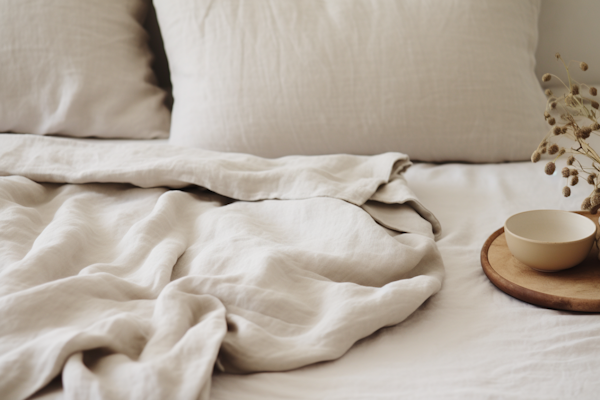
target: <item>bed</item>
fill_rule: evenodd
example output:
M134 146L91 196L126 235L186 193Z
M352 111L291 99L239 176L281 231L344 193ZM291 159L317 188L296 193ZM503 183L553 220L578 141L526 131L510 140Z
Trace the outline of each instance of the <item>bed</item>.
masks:
M475 399L595 399L600 389L600 317L596 314L547 309L515 299L491 284L479 261L483 244L512 214L533 209L579 210L587 188L574 186L570 197L561 196L564 177L544 174L543 165L528 160L549 128L543 117L546 100L539 76L546 71L559 74L553 53L588 62L591 70L577 78L600 83L600 62L579 39L600 9L594 2L522 1L307 0L303 1L178 0L34 1L2 0L0 57L4 70L0 80L0 286L0 397L4 399Z

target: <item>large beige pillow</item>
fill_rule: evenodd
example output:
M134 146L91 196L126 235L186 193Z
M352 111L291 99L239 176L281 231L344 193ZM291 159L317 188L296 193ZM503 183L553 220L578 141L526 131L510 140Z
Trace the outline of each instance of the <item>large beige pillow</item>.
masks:
M537 25L540 2L536 0L301 0L154 0L172 73L175 100L170 142L175 145L194 146L215 150L251 153L268 157L300 154L405 152L414 160L491 162L528 159L546 131L543 114L545 98L534 74Z
M155 79L150 67L151 57L147 44L147 36L142 26L149 4L143 0L0 0L0 132L51 134L82 137L141 138L168 137L170 113L163 103L165 93L155 85Z

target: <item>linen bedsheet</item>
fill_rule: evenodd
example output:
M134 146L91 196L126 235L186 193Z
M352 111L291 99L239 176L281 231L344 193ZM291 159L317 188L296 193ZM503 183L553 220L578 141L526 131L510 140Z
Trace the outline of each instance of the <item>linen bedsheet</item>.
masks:
M285 372L261 373L241 376L219 373L214 376L211 398L215 400L275 400L279 399L378 400L412 399L423 400L507 399L512 400L597 400L600 392L600 314L586 314L540 308L515 299L498 290L487 278L481 269L480 254L484 242L512 214L533 209L558 209L576 211L591 188L584 182L574 187L570 198L563 197L561 191L566 182L559 172L549 177L543 171L544 163L520 162L482 165L453 163L439 164L415 163L405 174L408 184L424 205L436 215L444 228L437 242L446 270L443 288L401 324L381 330L357 343L340 359Z
M444 267L434 239L440 235L440 224L410 191L402 175L411 164L407 156L395 152L371 157L348 156L288 157L272 161L248 155L218 153L151 143L108 143L26 135L1 134L0 141L0 392L2 399L19 399L34 395L70 398L149 399L209 399L213 369L228 373L288 370L340 357L356 342L383 327L399 324L442 287ZM38 392L49 384L55 389Z

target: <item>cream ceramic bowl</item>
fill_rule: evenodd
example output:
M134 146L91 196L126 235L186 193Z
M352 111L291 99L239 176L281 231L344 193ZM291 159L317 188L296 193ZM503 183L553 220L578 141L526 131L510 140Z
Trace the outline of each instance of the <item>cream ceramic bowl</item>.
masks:
M563 270L574 266L582 262L588 255L594 242L596 234L596 224L587 217L571 212L556 210L534 210L516 214L507 219L504 226L505 235L508 247L513 256L524 264L534 269L547 272Z

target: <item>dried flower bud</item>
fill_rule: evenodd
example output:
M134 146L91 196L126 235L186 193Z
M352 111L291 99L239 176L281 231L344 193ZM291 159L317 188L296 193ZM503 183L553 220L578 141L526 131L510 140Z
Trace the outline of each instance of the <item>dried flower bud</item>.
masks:
M562 193L564 197L569 197L571 193L570 187L566 186L562 189Z
M557 153L558 153L559 149L558 145L554 144L548 148L548 154L553 155Z
M586 137L586 132L584 129L580 128L575 133L576 138L581 139L586 139L590 136L588 133Z
M559 157L565 154L566 150L563 148L562 147L559 151L558 155Z
M561 171L562 175L564 178L568 178L570 175L570 169L568 167L564 167Z
M547 120L547 121L551 126L555 125L556 122L554 118L552 117Z
M599 109L600 105L599 103L593 100L591 102L591 106L596 109Z
M570 185L573 186L577 185L579 181L579 179L577 175L575 175L570 177Z
M552 109L556 109L557 106L557 102L552 102L550 105L550 106Z
M558 53L555 53L555 58L556 56L557 60L561 58L561 57L560 53L556 52Z
M596 174L594 173L590 173L587 178L587 183L591 185L594 185L594 181L596 177Z
M570 175L573 176L577 176L578 174L578 170L574 169L570 170Z
M589 88L589 92L592 96L596 96L597 94L597 89L595 87L591 87Z
M586 71L588 70L588 66L587 63L583 62L580 63L580 68L582 71Z
M541 147L540 150L541 154L546 154L547 150L547 148L545 147Z
M551 80L551 75L548 73L547 73L542 76L542 81L545 82L546 82Z
M581 209L585 211L589 210L592 207L590 197L586 197L583 201L581 205Z
M597 206L595 205L600 205L600 195L596 193L591 198L591 203L592 207Z
M570 155L567 161L567 165L572 166L575 161L575 157L571 155L571 157Z
M550 115L547 110L546 112L545 110L544 115L545 119L550 118Z
M545 95L549 97L550 97L554 94L553 93L550 89L546 89L545 91Z
M575 84L573 84L570 91L572 95L578 95L579 93L579 86Z
M548 162L545 167L545 173L548 175L552 175L555 171L555 163L553 162Z
M578 129L575 134L576 137L582 139L586 139L590 137L592 130L590 127L584 127L579 129Z
M534 151L531 157L531 161L534 163L536 163L541 160L541 155L539 151L535 150L537 151Z
M554 127L552 131L554 135L559 135L563 132L562 131L561 127L555 126Z

